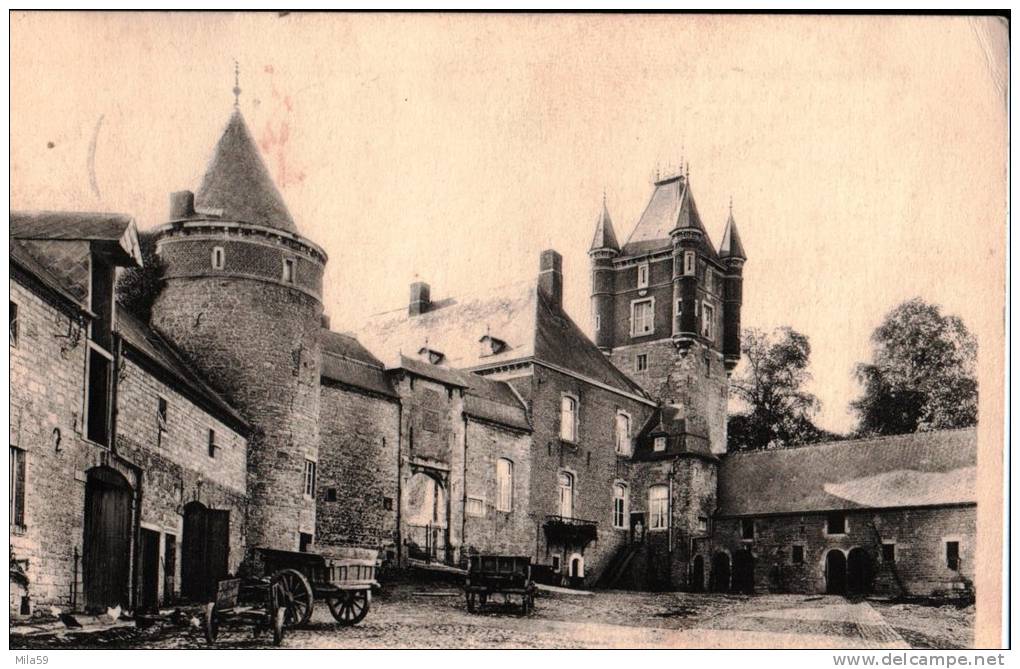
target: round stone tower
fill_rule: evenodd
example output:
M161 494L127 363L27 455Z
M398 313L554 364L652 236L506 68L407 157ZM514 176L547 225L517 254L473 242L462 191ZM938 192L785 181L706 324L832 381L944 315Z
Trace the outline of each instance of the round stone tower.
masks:
M315 530L315 502L311 486L318 454L318 427L322 275L328 257L320 247L300 235L262 159L239 110L235 109L218 144L196 196L187 191L172 194L170 220L157 229L157 252L164 264L165 284L152 310L152 325L176 345L203 376L235 406L255 428L248 447L248 509L245 532L247 546L297 550Z

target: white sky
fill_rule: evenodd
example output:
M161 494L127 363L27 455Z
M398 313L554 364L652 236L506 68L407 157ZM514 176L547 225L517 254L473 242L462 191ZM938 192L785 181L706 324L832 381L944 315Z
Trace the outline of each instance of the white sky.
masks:
M231 110L234 57L241 62L242 109L302 233L328 250L325 303L335 329L354 329L366 315L403 304L416 273L439 299L536 275L539 251L552 247L564 254L566 308L582 326L588 325L588 249L604 188L621 243L628 235L650 194L655 169L690 160L694 194L713 241L719 243L730 195L749 260L745 269L744 325L766 328L787 324L811 337L813 390L824 403L819 423L837 431L853 426L846 406L858 391L850 370L869 354L868 336L889 309L915 294L941 304L978 334L983 353L1002 346L1006 110L1003 89L1005 31L995 23L964 18L653 16L151 14L14 14L11 19L11 204L13 208L112 210L134 214L143 230L164 221L170 191L196 187Z

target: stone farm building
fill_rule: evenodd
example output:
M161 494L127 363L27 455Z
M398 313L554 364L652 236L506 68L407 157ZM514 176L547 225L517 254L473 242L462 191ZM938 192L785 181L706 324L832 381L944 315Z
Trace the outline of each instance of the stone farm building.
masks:
M162 281L148 320L118 305L114 289L118 272L143 263L135 222L126 215L68 212L12 212L10 219L10 506L12 614L25 615L37 607L150 609L180 600L204 601L218 578L250 569L256 547L303 551L334 545L375 548L388 568L439 562L456 566L476 552L528 555L540 580L569 586L811 592L869 590L926 594L969 587L973 576L975 432L964 430L746 454L726 454L727 377L739 360L744 249L731 213L719 248L713 246L694 201L689 174L659 180L630 237L620 246L606 205L597 219L591 257L593 340L564 312L562 258L552 249L540 254L537 278L474 296L434 299L427 283L412 284L408 304L337 333L323 314L322 291L327 252L301 233L272 180L241 114L234 110L197 190L173 193L168 220L154 230Z

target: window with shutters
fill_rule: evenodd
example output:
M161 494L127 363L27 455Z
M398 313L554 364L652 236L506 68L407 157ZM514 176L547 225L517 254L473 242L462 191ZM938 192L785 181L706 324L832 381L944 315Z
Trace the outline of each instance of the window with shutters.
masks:
M500 458L497 462L497 511L508 512L513 511L513 463L510 459Z
M10 524L16 529L20 530L25 528L25 490L26 468L26 452L19 448L11 446L10 451L9 509Z

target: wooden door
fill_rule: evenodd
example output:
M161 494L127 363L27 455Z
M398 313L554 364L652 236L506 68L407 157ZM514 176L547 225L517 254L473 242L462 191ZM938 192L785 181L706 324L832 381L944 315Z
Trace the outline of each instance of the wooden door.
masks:
M163 562L163 606L172 606L175 602L175 594L176 572L177 555L176 536L167 533L165 540Z
M86 482L85 507L82 560L85 606L87 611L102 611L109 607L120 605L127 608L129 604L130 553L131 549L132 491L126 480L116 470L100 467L89 471Z
M146 612L158 610L158 594L160 577L159 568L160 559L159 544L159 532L142 528L140 534L139 561L139 578L140 588L138 604L139 609Z
M217 581L227 576L229 548L229 510L211 510L196 501L185 506L183 538L182 543L181 580L181 595L191 602L201 602L210 601L215 591Z
M826 567L825 571L826 581L826 590L827 594L845 595L847 588L847 576L846 559L843 553L839 550L834 549L829 551L826 557Z

